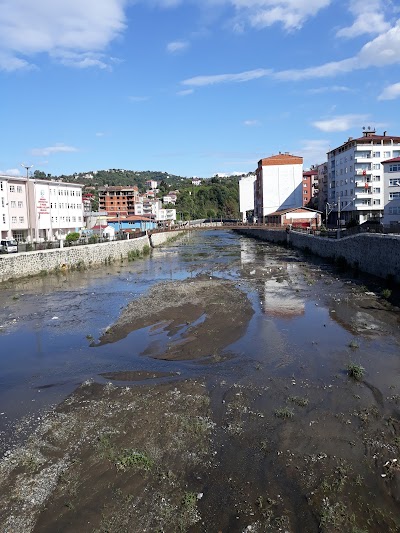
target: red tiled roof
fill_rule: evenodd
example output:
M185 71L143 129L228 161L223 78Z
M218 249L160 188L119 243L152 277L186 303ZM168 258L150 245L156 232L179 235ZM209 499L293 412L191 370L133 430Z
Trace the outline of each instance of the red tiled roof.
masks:
M289 154L278 154L265 158L261 159L258 164L262 166L284 165L301 164L303 163L303 158L298 156L294 156Z
M400 157L396 157L396 158L389 159L381 162L382 164L391 163L400 162Z
M321 211L320 211L305 207L296 207L298 208L293 208L285 209L274 212L264 216L267 216L265 217L274 216L280 216L284 214L286 214L290 212L295 212L300 210L303 211L317 213L321 213Z
M318 175L318 171L316 170L308 170L310 171L305 171L303 172L303 176L313 176Z

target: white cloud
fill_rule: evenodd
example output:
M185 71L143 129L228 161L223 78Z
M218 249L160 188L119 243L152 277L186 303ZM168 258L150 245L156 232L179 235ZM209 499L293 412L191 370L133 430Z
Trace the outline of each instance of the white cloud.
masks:
M48 156L57 153L71 153L79 151L76 147L70 146L60 143L50 147L40 148L35 148L31 150L31 154L34 156Z
M10 176L14 176L17 177L22 175L20 170L17 168L13 168L5 170L0 170L0 175Z
M356 56L339 61L330 62L316 67L311 67L303 69L293 69L279 72L274 75L277 79L288 81L296 81L305 79L329 77L353 71L359 69L365 69L371 67L381 67L393 64L400 63L400 20L398 20L396 25L364 45Z
M238 31L243 31L244 21L256 28L265 28L277 23L282 24L286 31L299 30L308 19L315 16L322 9L330 5L331 0L214 0L218 4L225 3L234 7L237 15L233 22L233 27Z
M194 93L194 90L192 89L187 89L179 91L177 93L178 96L187 96Z
M189 44L187 41L176 41L168 43L166 48L168 53L175 53L180 52L188 48Z
M260 121L255 119L253 120L245 120L242 124L248 127L252 127L260 125Z
M317 88L309 89L307 92L310 94L320 94L330 92L351 92L352 89L348 88L350 87L344 86L333 85L331 86L326 86Z
M390 27L389 23L385 21L384 4L381 0L351 0L349 8L355 18L354 22L351 26L342 28L336 32L337 37L351 38L366 34L379 34L387 31Z
M388 86L384 89L380 95L379 94L378 100L392 100L398 98L400 98L400 82Z
M95 136L97 137L101 137L105 136L105 133L103 132L96 132Z
M29 68L31 59L36 55L44 53L66 64L82 68L93 67L105 68L105 61L98 54L104 50L108 44L123 32L125 28L125 17L124 10L129 0L109 0L105 1L91 0L34 0L2 0L0 14L0 70L15 70Z
M356 114L348 114L346 115L342 115L323 120L315 121L312 124L313 126L322 131L327 132L341 132L346 131L356 126L360 126L368 120L368 115Z
M304 159L304 164L306 168L314 164L320 164L326 161L327 157L327 153L330 149L330 144L328 140L317 139L319 140L303 140L301 144L301 148L297 151Z
M244 82L265 77L271 74L273 70L267 69L254 69L256 70L247 71L235 74L226 74L198 76L188 79L187 79L182 82L184 85L195 86L201 86L214 85L223 83L234 82Z

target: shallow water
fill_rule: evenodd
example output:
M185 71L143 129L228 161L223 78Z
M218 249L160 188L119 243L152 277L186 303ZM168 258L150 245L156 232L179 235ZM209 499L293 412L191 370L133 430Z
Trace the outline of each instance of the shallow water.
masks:
M214 380L220 377L235 382L244 379L263 384L269 376L282 377L300 375L324 383L343 373L349 360L354 359L368 369L368 381L385 397L393 393L393 387L398 381L400 365L399 346L400 335L397 311L375 309L373 296L369 302L355 298L352 289L358 286L339 276L327 265L307 262L296 252L220 230L192 233L176 243L153 251L150 258L89 271L24 280L2 288L0 319L0 428L5 441L12 423L24 416L40 416L40 410L59 402L84 380L93 378L102 382L101 373L122 370L145 370L165 372L179 372L182 377L211 376ZM163 330L149 327L134 332L119 342L98 347L91 346L108 326L116 321L123 307L159 281L184 280L199 275L234 280L248 295L255 311L245 336L226 350L227 357L219 361L162 361L150 356L156 346L159 352L169 339ZM355 338L359 348L355 352L348 345Z

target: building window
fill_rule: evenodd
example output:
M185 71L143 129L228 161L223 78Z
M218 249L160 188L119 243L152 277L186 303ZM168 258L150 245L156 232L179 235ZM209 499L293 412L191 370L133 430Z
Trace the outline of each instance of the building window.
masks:
M389 193L389 198L390 200L398 198L400 198L400 192L392 192L394 193Z
M23 202L22 201L18 201L18 208L23 208Z
M17 218L16 216L12 216L11 218L11 222L15 224L16 222L17 224Z
M22 193L22 186L17 186L17 193Z
M373 193L376 193L377 194L381 192L379 187L375 187L374 189L373 187Z
M389 158L391 155L391 153L387 151L385 152L384 153L384 158Z
M15 192L15 186L11 185L10 186L10 192Z
M2 216L3 224L7 223L6 222L6 216L4 213Z
M377 164L373 164L372 167L373 170L378 170L380 169L380 165L379 163Z
M377 152L373 152L372 156L374 157L378 157L376 158L380 157L380 152L379 151Z
M380 199L374 199L373 201L373 205L380 205Z
M389 172L395 172L400 171L400 164L391 164L389 167Z
M1 202L3 209L5 206L5 204L4 197L1 198Z
M25 217L21 216L19 218L19 223L24 223L24 218Z
M16 206L16 201L12 201L10 202L11 208L15 208Z
M389 186L400 186L400 178L398 179L390 179L389 182Z

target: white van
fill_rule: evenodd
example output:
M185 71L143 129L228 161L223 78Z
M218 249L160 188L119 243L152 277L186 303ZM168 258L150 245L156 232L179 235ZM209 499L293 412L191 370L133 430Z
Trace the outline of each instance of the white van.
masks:
M17 253L18 251L18 245L17 241L13 240L1 240L0 243L0 252L5 253Z

